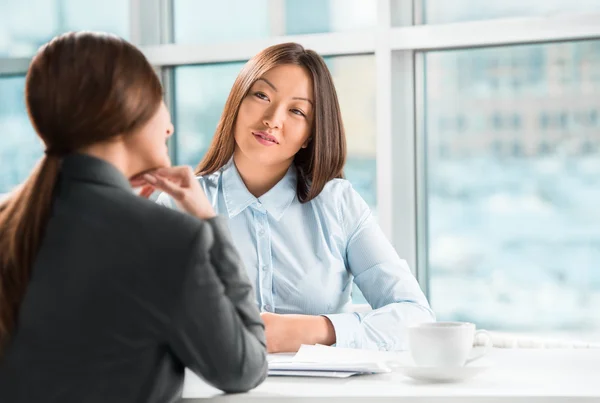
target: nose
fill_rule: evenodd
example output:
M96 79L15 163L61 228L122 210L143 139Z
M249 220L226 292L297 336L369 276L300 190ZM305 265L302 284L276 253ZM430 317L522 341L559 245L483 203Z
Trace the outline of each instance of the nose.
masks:
M272 107L267 109L263 117L263 124L269 128L274 129L276 128L279 129L282 127L283 119L282 114L280 110L276 105Z

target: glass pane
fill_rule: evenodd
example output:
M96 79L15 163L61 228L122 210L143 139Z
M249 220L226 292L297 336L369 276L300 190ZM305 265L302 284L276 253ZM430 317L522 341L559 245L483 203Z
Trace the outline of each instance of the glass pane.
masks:
M37 161L41 158L43 151L41 140L36 135L29 120L24 103L24 91L25 81L24 77L5 77L0 79L0 127L2 131L0 138L0 159L2 168L0 172L0 194L7 193L27 177Z
M332 74L338 97L347 138L348 154L345 169L345 176L368 204L375 215L377 215L376 160L375 89L376 84L375 67L375 57L368 55L355 56L331 57L325 59Z
M530 0L526 1L520 0L488 0L484 1L478 0L422 0L424 9L424 23L430 24L482 20L500 18L539 16L572 13L600 11L600 2L596 0Z
M208 149L231 88L244 63L226 63L194 66L184 66L175 68L175 108L174 112L176 128L174 136L176 163L196 167Z
M590 41L426 53L425 77L427 160L429 261L431 302L440 319L472 321L485 328L537 332L600 333L600 152L600 41Z
M212 2L208 8L207 3L194 0L174 0L174 23L175 43L217 43L256 39L274 36L350 31L374 27L376 19L376 2L369 0L227 0Z
M26 1L0 0L0 57L15 56L32 56L41 45L53 37L63 32L79 30L102 31L110 32L125 38L129 38L129 2L121 0L106 0L101 2L94 0L36 0Z

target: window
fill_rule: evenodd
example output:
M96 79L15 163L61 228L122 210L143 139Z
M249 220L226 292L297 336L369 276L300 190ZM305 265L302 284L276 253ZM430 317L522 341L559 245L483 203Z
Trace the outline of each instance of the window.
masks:
M574 125L581 129L594 130L597 123L598 117L598 111L594 109L590 110L586 108L583 108L578 110L573 114L572 119Z
M548 142L544 140L539 144L538 149L538 154L541 155L545 155L550 153L551 151L551 146L547 143Z
M226 100L236 77L240 71L244 63L225 63L196 66L184 66L175 68L175 92L176 100L173 112L175 119L174 151L176 163L188 165L195 167L200 161L209 147Z
M517 130L521 129L521 116L520 116L517 114L513 114L512 119L513 129Z
M364 56L349 56L325 58L332 74L340 105L348 144L348 156L345 168L346 177L365 200L376 216L377 214L376 163L375 155L376 151L375 96L375 56Z
M563 130L568 128L568 116L566 112L562 112L559 116L560 126Z
M425 85L426 168L427 176L428 246L430 301L440 320L465 320L474 322L483 328L516 331L572 331L583 332L600 330L600 271L597 264L600 260L600 167L600 138L587 128L572 127L569 132L568 149L550 146L566 142L562 129L567 128L571 108L576 106L588 116L599 109L597 96L576 80L563 81L559 76L544 75L541 83L529 80L521 82L520 90L488 87L484 98L478 90L489 78L467 72L472 78L472 85L459 91L444 91ZM504 66L511 57L512 47L425 53L425 76L444 74L451 89L461 78L453 67L456 57L472 59L464 66L487 65L485 59L492 58ZM441 131L436 117L450 108L468 117L473 106L492 117L492 125L479 130L469 146L470 154L461 153L465 137L451 131ZM544 56L546 71L554 64L551 54L561 54L568 66L579 56L584 41L514 47L519 54L525 49ZM441 157L435 145L449 142L451 154ZM511 80L511 70L489 72L503 81ZM495 131L507 124L522 130ZM560 130L554 134L544 133L549 125ZM521 125L528 121L539 122L534 125ZM515 109L507 113L507 104Z
M598 112L597 110L593 110L589 112L589 122L590 126L596 126L598 121Z
M500 113L494 113L492 120L494 129L498 131L503 129L503 118Z
M542 129L546 129L548 128L550 123L550 119L548 113L544 111L543 111L540 116L540 128Z
M0 125L2 132L0 139L0 159L2 167L0 171L0 194L9 192L26 178L43 152L42 143L36 135L30 123L24 103L24 91L25 81L24 77L0 77Z
M464 132L467 128L466 124L466 120L464 116L460 115L456 117L456 130L459 132Z
M517 0L489 1L471 0L422 0L425 23L430 24L448 23L503 18L552 15L571 13L596 12L600 11L600 3L595 0L566 1L532 0L527 1Z
M208 4L195 0L174 0L175 43L213 43L243 41L274 36L293 35L359 30L374 27L376 19L376 2L369 0L244 0L222 0Z
M588 140L587 140L583 142L581 146L581 153L584 154L593 154L595 150L594 149L594 145L592 141Z
M129 2L121 0L106 0L101 2L92 0L32 0L27 2L19 1L0 1L0 46L0 57L7 57L11 56L24 57L33 55L40 46L58 34L69 31L82 30L105 31L127 38L129 37Z
M499 140L494 140L491 145L491 149L493 153L496 157L501 157L503 152L503 145L501 141Z
M512 154L514 157L518 157L522 156L522 144L517 140L515 140L512 145Z

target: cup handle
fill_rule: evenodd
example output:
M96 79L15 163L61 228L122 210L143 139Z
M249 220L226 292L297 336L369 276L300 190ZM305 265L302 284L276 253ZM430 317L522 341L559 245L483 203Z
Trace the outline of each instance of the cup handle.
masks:
M485 330L479 330L475 332L474 339L475 340L477 339L478 335L483 335L486 339L485 346L484 350L480 353L466 360L465 365L467 365L483 357L488 354L493 346L492 338L491 337L489 333Z

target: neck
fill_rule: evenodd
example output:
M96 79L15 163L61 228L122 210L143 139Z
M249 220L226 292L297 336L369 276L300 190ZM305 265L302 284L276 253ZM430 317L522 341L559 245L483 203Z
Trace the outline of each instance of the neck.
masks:
M250 193L258 198L265 194L271 189L284 177L293 161L294 160L286 161L280 164L264 166L256 163L247 159L237 147L234 153L233 160L242 180Z
M135 168L133 165L129 154L121 142L105 142L103 143L96 143L78 150L79 152L107 161L116 167L125 177L130 178L137 173Z

